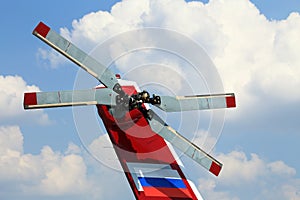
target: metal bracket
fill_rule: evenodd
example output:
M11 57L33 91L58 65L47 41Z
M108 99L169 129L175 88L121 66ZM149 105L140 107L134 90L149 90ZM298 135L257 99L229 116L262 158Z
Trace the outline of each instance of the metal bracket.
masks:
M124 108L129 110L138 109L143 113L146 118L151 119L152 117L148 110L142 106L144 102L145 103L149 103L153 105L160 105L161 103L161 97L154 94L150 98L150 94L146 91L145 90L137 94L129 96L124 92L119 84L116 84L113 90L117 93L120 94L116 96L116 102L117 106L120 106Z

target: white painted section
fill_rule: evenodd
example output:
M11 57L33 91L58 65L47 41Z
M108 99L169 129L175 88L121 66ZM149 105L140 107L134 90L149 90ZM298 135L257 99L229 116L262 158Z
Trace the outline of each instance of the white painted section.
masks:
M140 191L143 191L142 185L141 185L139 180L137 179L140 177L144 177L161 178L165 178L182 179L177 171L177 170L172 169L170 165L166 164L162 164L144 163L133 163L127 162L127 165L130 172L132 176L137 189Z

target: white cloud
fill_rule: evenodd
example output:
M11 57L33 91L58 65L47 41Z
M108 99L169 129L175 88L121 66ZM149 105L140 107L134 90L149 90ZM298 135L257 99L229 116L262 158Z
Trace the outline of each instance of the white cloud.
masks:
M113 148L113 146L109 138L108 134L106 134L101 136L100 136L91 142L91 143L88 147L88 149L95 159L107 167L113 169L117 171L123 171L118 159L118 158Z
M269 163L256 154L251 154L249 158L243 151L233 151L227 154L220 153L217 157L217 159L222 161L224 166L218 178L213 178L211 177L199 179L199 185L198 187L205 197L209 199L214 199L219 196L223 199L291 199L299 197L299 190L294 186L299 185L299 180L296 175L296 170L286 164L281 160ZM244 197L246 193L248 197Z
M296 175L296 171L295 169L288 166L282 161L278 161L270 163L267 165L268 167L271 172L272 173L286 177L290 177Z
M107 165L105 166L101 165L87 155L83 156L79 147L71 143L66 151L62 152L55 152L48 146L43 147L40 154L36 155L28 154L23 153L23 136L18 126L8 126L4 127L0 127L0 186L4 185L11 193L0 192L5 196L9 198L21 196L33 198L51 196L54 198L62 198L66 196L75 196L72 199L89 197L91 199L96 199L101 196L110 199L117 199L121 196L131 198L131 192L126 179L123 173L117 170L111 170L111 166ZM247 192L247 199L252 199L256 198L260 199L271 198L295 199L299 198L299 186L300 181L296 177L296 170L283 162L284 161L266 162L256 154L251 154L250 159L244 152L238 151L234 151L227 154L218 154L217 159L222 161L225 165L221 173L218 178L212 178L212 176L206 175L199 180L198 188L206 199L212 199L218 198L225 199L244 199L242 191ZM90 148L97 152L101 151L105 148L109 147L109 151L105 153L105 156L112 156L113 150L108 142L107 136L103 136L96 140L92 143ZM111 193L111 185L120 192L118 193ZM115 158L109 157L114 162L118 161ZM87 168L94 168L89 172Z
M68 198L75 199L118 199L122 196L125 200L134 198L123 171L112 170L111 168L99 163L88 154L81 148L71 142L65 151L54 151L50 146L44 146L39 154L23 153L23 134L18 126L0 126L0 186L3 190L0 190L1 197L5 199L18 199L22 198L29 199L64 199ZM110 148L106 155L112 155L114 150ZM111 192L113 187L118 189L118 192ZM102 150L103 144L95 149ZM106 141L105 136L98 140ZM118 163L118 160L113 161ZM93 144L96 145L97 141Z
M20 130L18 126L0 126L0 133L1 137L0 144L0 152L3 153L7 150L9 149L13 151L21 152L22 154L23 150L22 146L23 144L23 137L20 133Z
M292 13L286 20L278 21L270 21L260 14L258 9L249 1L240 1L232 0L230 1L210 1L207 7L211 17L217 21L220 25L220 31L225 35L226 44L223 48L223 54L219 55L214 58L215 63L223 79L225 88L233 90L237 95L237 102L240 112L234 113L238 117L245 116L245 113L251 113L253 107L260 109L267 106L268 102L277 99L278 103L282 105L294 102L299 101L300 95L298 88L300 86L300 82L298 78L300 74L299 68L300 62L296 55L299 51L300 40L294 35L299 35L300 18L298 13Z
M297 200L300 199L300 181L299 179L294 181L293 181L289 184L284 184L281 189L282 189L283 192L284 190L284 195L286 198L287 199Z
M210 199L214 199L231 200L239 200L239 198L229 193L231 192L225 191L215 191L217 186L217 184L215 180L209 179L199 179L199 183L200 183L198 187L199 191L201 191L205 198Z
M86 166L81 156L73 154L67 155L58 155L52 151L51 147L44 147L41 154L42 156L42 161L45 171L45 176L40 182L39 189L42 194L56 195L75 194L81 194L85 192L90 186L87 180L86 174L87 172Z
M192 142L208 153L210 153L214 147L217 142L218 138L219 140L218 136L210 135L208 131L200 130L199 130L195 133L195 137Z
M54 50L47 50L40 48L39 47L37 54L38 61L41 66L45 66L47 68L49 67L54 69L57 68L65 63L66 63L66 61L65 57L64 57Z
M255 181L258 177L262 175L266 172L265 169L264 162L263 160L259 158L259 156L255 154L251 154L251 158L249 160L247 157L244 152L233 151L228 154L222 154L218 157L220 161L221 159L223 163L226 163L226 165L222 171L221 178L227 184L238 185L242 182L250 182Z
M72 24L74 30L69 31L65 28L61 30L66 37L74 39L74 42L77 42L81 44L82 37L93 43L93 45L107 39L116 34L136 28L142 26L143 21L142 17L148 13L149 9L149 0L131 1L126 1L117 3L112 7L111 12L100 11L91 13L86 15L82 18L78 20L74 20Z
M25 111L23 108L23 100L24 92L36 91L40 91L38 87L34 85L29 85L24 81L22 77L18 76L4 76L0 75L0 117L1 123L6 123L11 124L23 122L35 122L41 124L49 124L50 120L48 119L48 115L41 110L31 111Z
M5 127L0 127L0 142L1 146L0 151L0 185L6 185L6 187L11 187L11 189L15 188L16 194L23 195L43 195L58 196L79 194L78 195L86 194L92 182L88 181L87 176L87 169L83 159L80 155L72 153L65 153L55 152L48 146L43 147L40 154L36 155L28 154L23 154L23 136L18 126L7 126ZM70 147L66 152L74 151L74 145L70 145ZM5 195L13 197L15 193Z

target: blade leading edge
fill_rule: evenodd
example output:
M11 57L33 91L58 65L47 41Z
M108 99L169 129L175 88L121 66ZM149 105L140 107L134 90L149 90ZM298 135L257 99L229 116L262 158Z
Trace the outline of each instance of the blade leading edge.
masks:
M24 109L36 109L40 108L61 107L71 106L94 105L98 104L107 105L111 105L113 106L117 104L115 100L117 94L110 89L106 88L100 89L79 90L71 91L67 91L45 92L32 92L24 94Z
M203 150L191 142L172 128L172 127L168 126L162 119L151 110L150 110L152 117L153 115L152 119L148 119L149 124L153 131L155 132L165 139L173 145L178 149L188 156L215 175L218 176L221 170L222 166L222 164Z
M34 30L33 34L39 38L47 44L52 47L60 53L65 56L76 64L83 69L93 76L107 87L113 89L118 82L114 74L105 66L100 63L80 49L63 37L54 31L49 27L42 22L40 22Z
M228 93L224 94L215 94L205 95L183 96L160 96L161 102L160 104L156 104L157 107L167 112L179 112L183 111L200 110L212 109L227 108L236 107L235 96L233 93Z

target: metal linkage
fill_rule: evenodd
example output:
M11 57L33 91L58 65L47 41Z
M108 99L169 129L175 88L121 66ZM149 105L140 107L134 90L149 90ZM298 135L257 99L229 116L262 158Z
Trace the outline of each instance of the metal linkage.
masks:
M160 96L156 96L154 93L151 98L150 95L147 91L143 91L135 95L132 95L130 99L130 103L129 104L132 109L135 108L139 108L141 107L143 103L149 103L153 105L159 105L161 103Z
M116 84L113 90L117 93L120 94L116 96L116 103L118 108L122 107L126 109L127 110L139 109L147 118L151 119L152 117L146 108L142 106L144 102L145 103L149 103L153 105L160 105L161 103L161 97L154 94L150 98L150 94L146 91L145 90L137 94L129 96L124 92L119 84Z

